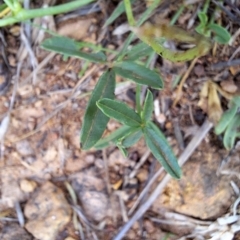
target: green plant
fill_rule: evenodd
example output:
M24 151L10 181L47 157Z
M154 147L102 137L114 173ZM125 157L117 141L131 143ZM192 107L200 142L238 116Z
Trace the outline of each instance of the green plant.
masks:
M145 33L137 35L144 41L131 48L128 52L127 50L133 38L133 33L128 36L120 53L116 53L114 60L109 64L106 53L112 51L111 50L83 42L76 42L68 38L56 36L50 39L45 40L42 44L43 48L63 54L65 58L69 56L73 56L86 60L86 65L90 62L95 62L108 68L100 78L89 100L85 114L81 134L81 147L85 150L92 148L100 149L107 146L112 143L117 145L124 155L127 155L127 148L133 145L143 136L146 143L156 158L170 175L178 180L181 176L181 171L176 158L164 135L152 121L151 118L153 107L153 98L152 93L148 91L143 107L141 107L140 100L140 93L141 85L147 85L159 90L163 88L163 82L158 72L147 67L154 53L153 49L164 57L168 58L173 61L186 61L203 55L207 53L211 47L211 41L207 38L201 35L190 35L180 29L173 27L168 27L161 39L154 40ZM94 1L90 0L74 1L70 3L44 9L37 9L31 10L23 9L19 1L15 0L5 0L5 5L0 6L3 9L9 8L12 14L0 20L0 26L11 24L38 17L66 12ZM128 107L125 103L114 100L115 80L115 75L119 75L136 83L136 111ZM136 24L132 13L131 4L135 0L123 0L106 22L105 27L115 20L121 13L126 12L129 23L135 33L137 33L136 29L144 22L161 1L156 0L145 12ZM162 46L165 39L175 39L178 34L178 40L196 44L196 46L193 50L180 53L172 52ZM110 117L122 122L122 127L105 138L101 139ZM207 25L209 29L219 31L219 36L223 31L212 24L207 24L206 16L202 13L202 28ZM180 10L175 17L173 23L183 10L182 6ZM146 66L140 60L144 58L147 59ZM155 31L155 27L148 27L153 31ZM87 47L90 51L85 51Z
M16 0L4 0L5 4L1 4L0 6L0 10L1 12L7 9L7 7L10 11L10 14L9 14L0 20L0 27L6 26L12 24L28 20L33 18L40 17L62 13L70 11L82 6L83 6L96 0L88 0L74 1L56 6L46 8L36 9L24 9L21 4L22 1Z
M240 138L240 113L238 112L240 105L240 96L235 96L237 97L233 97L229 104L230 108L225 112L223 114L219 122L215 127L215 132L217 135L224 134L223 141L224 147L228 150L232 149L234 145L236 138Z
M206 0L204 6L202 10L198 12L198 17L200 21L199 25L195 28L196 31L202 35L207 36L205 37L210 37L212 32L215 34L214 39L217 42L221 44L227 44L229 41L231 37L230 33L223 27L218 24L214 23L214 14L213 13L211 19L208 18L207 12L209 8L209 6L210 0Z
M127 153L127 148L133 145L143 136L147 145L150 149L155 157L160 161L162 165L171 176L177 179L181 178L181 171L176 158L164 135L152 121L151 117L153 109L153 99L152 92L148 91L143 107L141 107L140 100L140 85L147 85L159 90L163 88L163 82L159 74L155 69L151 70L145 66L140 60L144 58L148 64L153 55L153 51L149 46L144 43L140 43L133 47L129 50L116 55L114 60L109 63L106 55L107 49L90 45L88 47L89 51L86 51L86 43L82 42L76 42L68 38L56 36L46 40L42 44L42 48L60 53L66 56L75 56L107 67L107 70L102 74L95 87L89 100L84 117L80 140L82 149L86 150L94 147L98 149L104 148L110 144L116 144L125 156ZM124 103L114 100L115 80L116 75L119 75L126 79L132 80L137 84L136 99L136 111ZM105 138L101 138L106 128L109 118L113 118L122 123L122 127ZM125 1L125 8L131 25L135 24L131 11L130 1ZM150 13L148 9L147 13Z
M147 68L148 64L143 64L141 60L148 58L145 62L149 63L154 51L173 61L186 61L206 54L210 49L212 45L211 40L199 34L187 34L185 31L174 26L168 26L161 29L165 29L160 39L156 39L158 34L155 34L158 26L144 25L145 28L139 27L159 4L160 0L155 0L153 4L145 12L136 24L132 14L131 0L124 0L124 6L122 1L104 25L109 24L125 11L132 30L144 41L126 51L130 44L133 38L132 32L123 45L122 51L116 54L114 60L109 63L106 55L107 49L82 42L76 42L70 39L57 36L46 40L42 44L42 48L64 54L66 56L74 56L103 65L107 68L98 81L89 100L84 117L80 140L82 149L86 150L91 148L102 149L110 144L114 144L119 147L123 154L127 156L127 148L133 145L142 137L145 139L147 145L157 159L171 176L177 179L181 178L181 171L176 158L164 135L151 119L153 108L153 98L152 93L148 90L144 104L141 108L140 101L140 93L141 85L147 85L159 90L163 89L163 82L158 72ZM115 75L119 75L136 83L136 110L132 109L127 105L114 99L115 79ZM196 47L188 51L176 53L163 47L163 43L166 39L171 39L194 43ZM123 125L118 130L103 139L102 137L110 117L118 121ZM183 11L182 7L176 17ZM89 50L88 52L83 48L87 46ZM152 37L154 32L156 37Z

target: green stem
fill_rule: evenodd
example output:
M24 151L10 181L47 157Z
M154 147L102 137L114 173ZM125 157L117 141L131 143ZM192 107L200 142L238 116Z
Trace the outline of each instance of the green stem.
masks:
M143 25L141 24L146 21L154 10L154 9L158 7L161 1L162 0L155 0L153 4L145 10L145 11L142 15L140 19L137 23L137 26ZM126 53L126 51L129 45L133 39L134 35L132 32L125 41L122 49L120 53L118 54L117 58L120 62L123 59Z
M141 111L141 95L140 97L141 93L140 95L141 92L141 88L140 84L137 84L136 87L136 98L135 96L136 101L136 105L137 113L139 113L140 115Z
M133 16L131 4L130 0L124 0L125 9L129 25L131 26L135 26L135 20Z
M206 1L204 4L202 13L203 12L206 14L208 10L210 2L210 0L206 0Z
M174 15L171 21L170 20L170 25L174 25L178 19L179 17L182 13L185 7L186 6L182 5L181 6L178 10Z
M75 9L95 1L96 0L80 0L82 1L77 0L69 3L63 4L56 6L46 8L27 10L23 9L18 12L14 17L7 17L0 20L0 27L8 25L27 20L38 17L42 17L52 15L58 14L74 10ZM6 4L8 4L9 0L5 0Z
M11 0L4 0L5 4L12 10L10 11L13 11L14 13L15 9L14 5Z
M148 7L142 15L140 19L137 24L137 26L139 26L147 20L152 13L159 5L161 1L162 0L155 0L153 4Z
M152 50L152 53L150 53L146 61L146 67L149 68L151 63L153 60L156 54L155 51Z

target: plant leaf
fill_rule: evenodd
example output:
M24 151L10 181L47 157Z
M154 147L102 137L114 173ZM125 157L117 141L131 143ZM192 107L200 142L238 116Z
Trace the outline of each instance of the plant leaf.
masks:
M109 25L117 19L121 14L125 12L125 6L124 1L121 1L115 9L110 16L106 21L104 25L104 27L108 26ZM131 0L131 3L133 3L137 0Z
M128 155L128 153L126 149L121 145L117 145L118 149L121 151L122 155L126 158Z
M6 4L1 4L0 7L0 12L1 12L8 7L7 6Z
M134 129L127 134L127 136L124 136L120 141L122 146L126 148L130 147L139 141L143 134L142 130L139 128L135 128L137 129Z
M224 147L228 150L232 149L234 145L235 140L238 135L238 131L240 126L240 114L236 114L238 115L235 115L233 119L232 119L228 125L224 135L223 140Z
M106 57L103 52L92 53L88 53L78 50L77 43L73 40L69 38L65 37L57 37L59 36L55 37L44 40L42 44L41 43L41 47L47 50L52 51L69 56L71 56L79 58L88 60L92 62L98 62L102 63L106 62Z
M153 107L153 95L149 89L147 92L147 93L143 108L143 111L141 112L141 116L143 120L147 122L148 121L150 120L152 115L154 105Z
M99 140L94 147L96 149L102 149L108 146L112 143L116 143L119 139L126 135L131 129L131 127L124 125L118 129L110 134L106 137Z
M163 82L159 74L156 72L136 63L128 61L125 61L120 63L116 63L113 69L116 73L117 74L121 76L132 80L139 84L148 85L156 89L162 89L163 87Z
M231 100L232 103L237 105L237 107L240 107L240 96L236 96L232 98L234 99Z
M153 50L150 46L143 42L142 42L138 43L139 44L133 46L127 53L126 58L129 61L133 61L137 60L141 57L143 57L148 56L152 54Z
M208 24L208 28L216 34L215 39L218 43L225 44L227 44L231 38L231 36L229 32L223 27L217 24L211 23L213 24Z
M205 12L200 11L198 14L199 20L200 20L200 24L203 26L207 26L206 25L208 22L208 17Z
M216 126L215 127L215 133L218 135L224 132L227 127L230 123L231 121L234 117L237 112L238 107L234 104L231 108L224 112L220 120Z
M177 160L170 146L165 137L158 127L151 122L148 122L145 128L143 129L144 133L144 137L147 145L152 152L156 159L161 163L164 168L173 178L180 179L182 174Z
M208 37L210 36L210 32L211 31L207 30L208 17L205 12L202 12L202 11L198 13L198 18L199 16L200 23L195 29L197 32L205 36L209 36Z
M109 117L113 118L118 121L125 125L133 127L140 127L142 123L141 120L140 116L132 109L126 104L118 101L105 98L100 100L97 103L97 105L102 112Z
M96 86L88 103L84 117L80 140L81 144L81 148L86 150L94 146L98 141L101 137L104 131L109 120L109 118L103 114L99 108L97 107L96 102L100 99L106 97L112 99L114 98L115 82L115 74L113 71L109 70L103 74L100 78Z

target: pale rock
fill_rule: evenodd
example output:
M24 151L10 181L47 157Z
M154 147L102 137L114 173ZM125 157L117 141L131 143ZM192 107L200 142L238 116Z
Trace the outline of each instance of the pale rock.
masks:
M25 179L22 179L20 182L20 187L23 192L29 193L34 191L37 186L37 183L33 181Z
M33 148L32 150L30 143L28 142L30 141L24 140L22 141L20 141L16 143L16 148L19 153L23 156L26 156L34 154Z
M88 216L90 218L95 221L99 221L103 220L106 216L109 205L107 195L101 192L91 191L87 191L80 194L79 193L79 197L81 201L83 208Z
M137 174L137 178L141 183L146 182L146 181L148 178L148 174L149 174L147 169L142 168L142 170L141 168Z
M24 213L27 219L27 222L25 226L28 231L36 238L40 240L45 240L56 239L57 234L62 231L64 227L71 219L71 215L72 211L70 206L66 200L62 190L50 182L47 182L41 186L32 196L28 201L25 206Z
M149 234L153 233L155 230L155 228L153 224L150 220L145 220L144 222L144 226L146 230Z
M115 150L115 151L111 153L108 159L108 165L109 167L113 167L117 165L119 165L126 166L126 167L130 166L130 161L122 155L122 154L119 150Z

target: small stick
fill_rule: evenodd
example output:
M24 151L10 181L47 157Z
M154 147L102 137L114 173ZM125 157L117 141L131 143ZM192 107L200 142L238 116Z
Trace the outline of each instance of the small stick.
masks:
M185 82L189 75L196 63L198 59L199 58L195 58L191 63L191 64L188 69L183 76L177 90L177 95L175 100L174 101L173 106L175 107L179 100L180 100L182 93L182 88Z
M210 69L213 70L221 68L226 68L228 67L240 65L240 59L236 59L231 61L220 62L213 64L210 66Z
M104 164L105 176L105 181L107 186L107 190L110 197L111 191L111 187L109 177L109 171L108 167L107 158L106 149L103 149L102 152L103 160Z
M151 150L147 150L143 156L142 156L140 160L135 166L131 173L130 172L129 178L131 178L136 177L134 176L138 173L137 172L140 168L145 162L148 158L151 152L149 151Z

